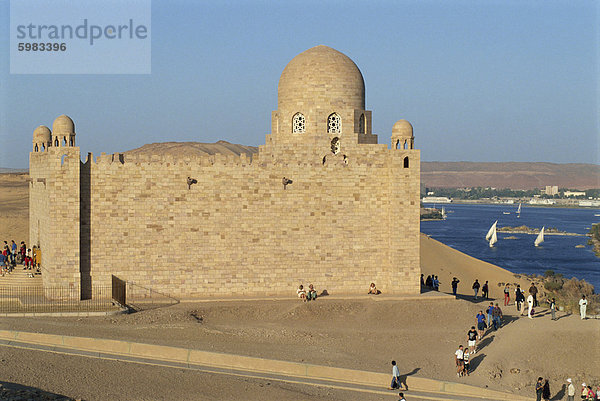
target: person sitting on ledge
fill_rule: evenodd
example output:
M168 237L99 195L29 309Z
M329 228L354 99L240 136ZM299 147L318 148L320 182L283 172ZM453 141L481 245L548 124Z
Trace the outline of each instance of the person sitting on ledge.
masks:
M309 288L306 295L308 301L312 300L316 300L317 296L317 292L314 288L313 284L309 284Z
M300 285L297 290L297 294L299 298L306 302L306 292L304 289L303 285Z
M376 288L375 283L371 283L370 286L368 294L372 294L376 295L380 294L380 291Z

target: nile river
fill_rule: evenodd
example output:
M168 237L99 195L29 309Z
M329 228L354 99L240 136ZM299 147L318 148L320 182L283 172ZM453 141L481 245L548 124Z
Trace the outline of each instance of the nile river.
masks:
M421 231L435 239L451 247L474 257L502 267L516 273L533 273L542 274L548 269L562 274L567 278L576 277L587 281L595 286L596 292L600 291L600 258L596 257L591 246L587 245L588 237L582 236L569 236L545 235L545 240L538 248L533 245L536 235L498 232L498 241L492 249L488 246L485 236L491 225L498 219L498 227L526 225L531 228L554 227L564 232L586 234L593 223L600 223L600 210L582 208L576 209L529 207L523 206L519 219L516 213L517 205L486 205L444 204L447 214L447 220L421 222ZM576 248L576 245L585 245L585 248ZM424 207L435 207L431 203ZM517 237L510 240L506 237ZM439 209L442 205L434 205Z

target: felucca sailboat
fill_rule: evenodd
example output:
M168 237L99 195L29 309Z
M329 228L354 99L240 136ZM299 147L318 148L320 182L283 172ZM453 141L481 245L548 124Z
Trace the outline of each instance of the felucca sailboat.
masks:
M542 227L541 231L540 232L536 238L534 242L534 244L537 248L543 241L544 243L544 231L545 227Z
M497 242L497 238L496 227L498 221L496 220L489 230L487 234L486 235L486 240L490 241L489 242L489 246L492 247Z

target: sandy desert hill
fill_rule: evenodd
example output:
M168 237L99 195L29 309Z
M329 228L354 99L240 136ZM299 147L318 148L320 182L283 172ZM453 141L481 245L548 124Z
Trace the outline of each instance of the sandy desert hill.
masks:
M259 151L257 147L234 144L222 140L215 143L183 142L168 142L147 144L135 149L124 152L125 156L154 155L167 155L177 157L187 157L204 155L222 154L237 155L244 154L251 156Z
M561 188L578 189L585 189L600 188L600 165L590 164L562 164L539 162L526 163L522 162L492 163L482 162L421 162L421 183L428 187L445 187L449 188L472 187L486 187L522 189L544 188L548 185L555 185Z

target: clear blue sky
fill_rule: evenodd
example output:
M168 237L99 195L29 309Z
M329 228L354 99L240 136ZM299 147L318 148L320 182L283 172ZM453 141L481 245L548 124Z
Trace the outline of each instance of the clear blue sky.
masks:
M9 2L0 0L0 95L0 167L27 168L33 129L41 124L51 126L53 119L63 113L73 117L82 154L125 151L151 142L178 141L212 142L222 140L249 145L261 145L270 129L270 113L277 108L277 82L284 67L296 54L321 43L347 54L360 67L366 82L367 108L373 111L373 128L381 143L389 143L393 122L404 117L414 125L416 147L421 149L423 161L531 161L599 163L599 41L600 1L477 1L270 1L236 1L152 0L152 73L148 75L9 75Z

